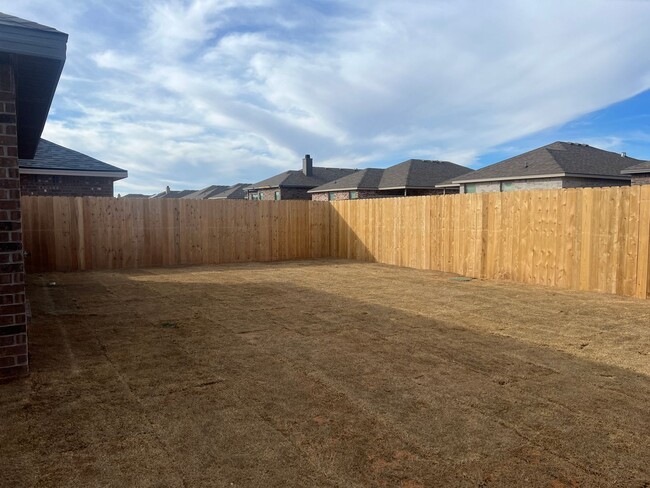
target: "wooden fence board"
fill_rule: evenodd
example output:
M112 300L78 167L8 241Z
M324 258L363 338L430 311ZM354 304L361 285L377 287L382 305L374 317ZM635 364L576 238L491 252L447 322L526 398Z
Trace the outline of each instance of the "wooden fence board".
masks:
M270 261L328 257L353 259L457 273L478 278L503 279L567 288L601 291L645 298L650 294L650 186L531 191L326 202L292 201L205 201L162 199L130 199L54 197L22 197L24 246L30 254L26 259L28 271L64 271L257 261Z

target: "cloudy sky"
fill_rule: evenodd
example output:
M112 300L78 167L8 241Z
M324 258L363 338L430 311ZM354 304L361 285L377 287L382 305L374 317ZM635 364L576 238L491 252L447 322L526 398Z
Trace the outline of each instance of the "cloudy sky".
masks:
M116 184L116 192L158 192L168 185L175 189L258 181L286 169L297 169L305 152L311 154L317 164L346 167L384 167L410 158L445 159L476 168L559 139L583 142L650 160L650 0L489 0L291 0L1 0L1 11L57 28L69 34L68 57L43 137L128 170L130 177Z

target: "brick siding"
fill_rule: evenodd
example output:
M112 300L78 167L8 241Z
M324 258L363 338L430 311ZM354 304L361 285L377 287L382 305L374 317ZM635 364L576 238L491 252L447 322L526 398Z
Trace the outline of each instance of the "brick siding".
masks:
M589 178L565 177L563 178L545 178L522 180L512 180L500 182L484 182L474 184L475 193L524 190L540 190L570 188L597 187L629 186L629 181L623 180L617 180ZM461 185L461 193L467 193L467 185Z
M358 199L391 198L404 196L404 190L381 190L377 191L373 190L358 190ZM334 192L326 192L312 193L311 197L313 201L348 200L350 199L350 191L338 191ZM420 190L414 189L409 189L406 196L416 196L439 195L444 194L445 190L433 189ZM330 193L332 194L330 198Z
M642 173L638 174L634 174L630 176L632 176L632 185L646 185L650 184L650 173Z
M23 174L20 177L21 195L64 196L86 196L109 197L113 197L113 179L104 177L70 176Z
M28 356L25 293L25 280L22 243L17 137L15 87L12 68L7 62L0 61L0 381L26 374L28 370Z
M274 188L259 190L249 193L249 199L252 199L252 195L262 195L264 200L275 200L275 192L280 190L280 200L311 200L311 195L306 192L311 188L278 188Z

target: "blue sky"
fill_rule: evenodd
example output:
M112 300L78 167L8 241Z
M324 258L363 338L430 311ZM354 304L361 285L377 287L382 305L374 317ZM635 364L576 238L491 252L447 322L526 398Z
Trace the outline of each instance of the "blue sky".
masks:
M303 154L310 153L317 164L346 167L384 167L410 158L445 159L476 168L560 139L580 142L650 160L650 28L650 2L645 0L494 0L486 3L472 0L361 0L353 1L225 0L75 0L21 0L1 6L4 12L54 27L69 34L68 57L45 131L46 138L130 171L129 179L116 183L116 192L156 193L168 185L175 189L258 181L281 171L299 167Z

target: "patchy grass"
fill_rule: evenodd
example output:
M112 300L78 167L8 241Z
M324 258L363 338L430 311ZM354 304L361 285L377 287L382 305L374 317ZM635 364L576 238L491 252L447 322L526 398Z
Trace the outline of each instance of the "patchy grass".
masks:
M338 486L422 487L427 486L648 486L650 482L650 302L612 296L479 281L454 282L445 274L342 261L298 262L30 276L29 293L35 315L30 337L32 376L0 387L0 474L3 486L26 487Z

